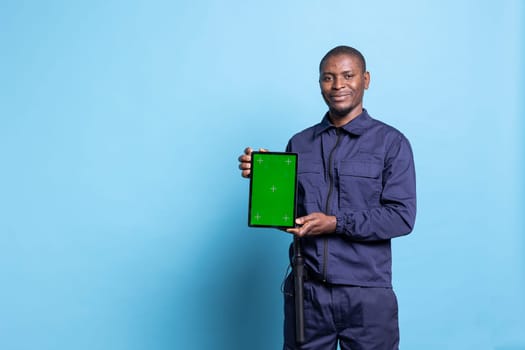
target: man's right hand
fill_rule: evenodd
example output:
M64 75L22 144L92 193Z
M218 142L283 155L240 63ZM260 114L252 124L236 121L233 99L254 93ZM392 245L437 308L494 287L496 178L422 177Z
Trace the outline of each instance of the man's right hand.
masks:
M253 149L249 147L248 147L244 150L244 154L243 154L238 158L239 162L239 169L241 169L241 176L245 178L249 178L251 174L251 155L253 151ZM268 150L261 148L260 147L259 152L267 152Z

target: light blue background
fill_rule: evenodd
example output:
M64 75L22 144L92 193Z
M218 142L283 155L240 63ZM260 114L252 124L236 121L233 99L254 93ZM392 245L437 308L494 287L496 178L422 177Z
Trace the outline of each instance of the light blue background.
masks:
M326 51L340 43L355 46L366 55L372 79L364 104L372 115L402 130L412 142L417 166L419 207L414 234L394 241L394 285L400 301L401 349L525 350L524 121L524 6L522 1L231 1L3 1L0 9L0 350L34 349L279 349L281 345L282 304L279 287L286 268L289 236L278 231L246 228L248 182L239 176L236 159L246 145L281 151L292 134L319 121L325 110L317 85L317 64Z

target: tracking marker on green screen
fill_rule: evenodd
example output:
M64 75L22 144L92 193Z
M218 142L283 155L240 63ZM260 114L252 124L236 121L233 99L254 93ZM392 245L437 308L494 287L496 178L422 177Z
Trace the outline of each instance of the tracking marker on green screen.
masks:
M297 163L297 153L269 152L252 152L249 208L249 218L248 225L252 227L268 227L289 228L295 226L296 209Z

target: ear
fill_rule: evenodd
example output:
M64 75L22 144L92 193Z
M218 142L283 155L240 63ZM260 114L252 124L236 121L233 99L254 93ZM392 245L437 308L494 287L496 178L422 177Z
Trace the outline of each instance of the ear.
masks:
M370 82L370 75L369 71L367 71L364 73L365 83L365 89L368 89Z

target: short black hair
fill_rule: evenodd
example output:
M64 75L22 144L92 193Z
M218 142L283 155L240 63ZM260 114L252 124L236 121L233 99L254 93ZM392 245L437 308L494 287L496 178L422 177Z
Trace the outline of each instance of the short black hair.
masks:
M364 57L361 52L354 48L349 46L337 46L326 53L324 57L321 60L319 66L319 72L321 73L324 65L327 59L334 56L343 55L348 55L357 58L360 62L362 67L363 73L366 72L366 62Z

